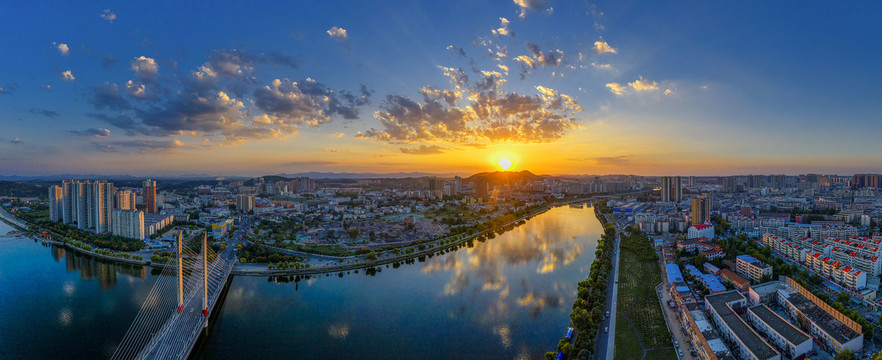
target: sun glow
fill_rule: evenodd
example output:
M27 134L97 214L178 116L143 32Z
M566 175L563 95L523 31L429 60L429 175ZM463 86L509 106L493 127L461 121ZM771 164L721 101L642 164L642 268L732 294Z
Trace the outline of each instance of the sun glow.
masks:
M506 158L501 158L498 162L498 166L503 170L508 170L512 165L512 163L510 159Z

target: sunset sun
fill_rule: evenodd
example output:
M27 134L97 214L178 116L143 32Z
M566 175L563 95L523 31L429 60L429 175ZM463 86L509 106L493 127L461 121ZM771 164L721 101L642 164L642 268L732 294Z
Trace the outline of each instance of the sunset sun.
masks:
M503 170L508 170L512 165L512 161L509 159L507 158L503 158L498 161L498 166Z

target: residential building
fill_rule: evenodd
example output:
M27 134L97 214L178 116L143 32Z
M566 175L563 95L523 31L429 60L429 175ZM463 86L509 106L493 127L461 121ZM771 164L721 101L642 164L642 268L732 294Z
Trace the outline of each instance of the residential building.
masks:
M725 282L729 284L739 291L748 291L750 288L750 282L729 269L721 269L719 273L719 277Z
M233 223L233 219L228 219L223 222L219 223L211 223L211 235L213 239L218 240L223 238L231 230Z
M841 352L845 348L859 354L863 348L864 336L860 325L834 309L790 278L783 277L782 283L787 284L782 289L776 292L776 300L795 323L800 325L800 329L811 335L824 351L835 353Z
M812 349L812 342L810 336L793 325L763 304L750 306L746 314L748 321L758 333L762 335L768 342L772 344L778 349L783 351L783 355L789 358L794 359L806 356Z
M236 195L236 210L243 212L249 212L253 211L255 204L255 197L252 195L242 194Z
M772 275L772 269L771 265L766 264L748 255L740 255L736 257L736 271L740 276L744 277L753 282L760 282L764 276L771 277Z
M691 204L691 221L692 225L702 224L706 222L710 221L710 213L712 204L710 198L704 195L699 195L692 199Z
M167 214L144 214L144 220L145 236L150 236L158 232L164 228L172 224L174 220L174 216Z
M60 220L66 224L76 224L77 228L100 233L111 232L112 210L114 206L115 189L112 183L104 181L85 181L64 181L60 187L54 186L50 188L50 200L50 220L56 221ZM53 219L53 210L56 215ZM60 192L60 202L58 197Z
M747 299L737 291L729 291L718 294L709 295L705 297L705 306L723 338L736 345L732 350L740 359L759 360L782 360L781 354L777 351L744 321L738 314L747 309Z
M149 214L153 214L158 213L158 209L156 195L156 182L148 179L143 182L143 189L145 205L145 213Z
M697 224L690 227L687 231L687 239L693 239L703 238L712 239L715 235L714 230L714 226L707 222L705 223Z
M145 229L144 214L142 211L134 209L114 209L112 215L112 233L119 236L137 239L144 239L146 236Z
M682 184L680 176L665 176L661 178L661 201L666 202L680 202L682 199Z
M130 190L118 190L117 194L116 207L120 209L127 210L132 210L136 209L136 195L134 191Z
M61 186L54 185L49 187L48 197L49 203L49 217L50 221L57 222L63 219L63 203L64 199L63 194L63 187Z

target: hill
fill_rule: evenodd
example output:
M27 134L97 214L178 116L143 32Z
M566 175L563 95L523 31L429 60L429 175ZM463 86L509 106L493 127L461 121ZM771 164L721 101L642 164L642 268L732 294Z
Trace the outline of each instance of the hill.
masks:
M481 180L483 180L492 185L512 184L518 182L533 181L548 177L547 175L540 176L534 174L527 170L523 170L519 172L501 171L477 173L463 180L470 182L475 182Z
M14 181L0 181L0 196L29 197L48 197L48 189L42 186Z

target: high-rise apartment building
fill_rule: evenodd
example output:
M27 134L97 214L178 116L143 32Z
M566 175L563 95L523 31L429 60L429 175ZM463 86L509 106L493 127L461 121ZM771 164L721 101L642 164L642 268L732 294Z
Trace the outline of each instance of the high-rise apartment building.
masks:
M478 177L475 181L475 198L485 201L489 200L488 184L486 180L482 177Z
M130 190L120 190L117 192L115 208L126 210L132 210L136 209L136 195L134 191Z
M53 221L61 220L65 224L75 224L78 228L100 233L109 232L112 221L112 211L114 207L115 191L113 184L105 181L99 181L93 182L88 180L76 181L63 181L60 188L61 196L61 202L55 201L55 207L57 216ZM50 192L50 220L53 210L52 201ZM57 212L60 204L60 214Z
M721 178L722 191L726 193L732 193L737 192L737 184L736 177L734 176L729 176Z
M665 176L661 178L661 201L666 202L680 202L682 199L682 181L680 176Z
M253 211L255 203L255 197L252 195L240 194L236 196L236 210L244 212L249 212Z
M49 215L50 221L57 222L63 219L63 186L54 185L49 187Z
M691 206L691 225L697 225L702 224L710 220L711 200L708 196L704 195L699 195L692 199Z
M156 195L156 182L148 179L143 182L144 201L146 205L145 212L149 214L152 213L158 213L158 209Z
M867 188L878 189L882 188L882 175L878 174L854 174L852 182L852 188L855 189Z
M134 209L114 209L112 213L112 233L119 236L137 239L143 239L145 236L145 229L144 214L142 211Z
M694 186L695 184L695 176L689 176L688 179L688 186Z
M764 187L765 183L764 176L760 175L748 175L747 178L747 187L750 188L757 188Z

